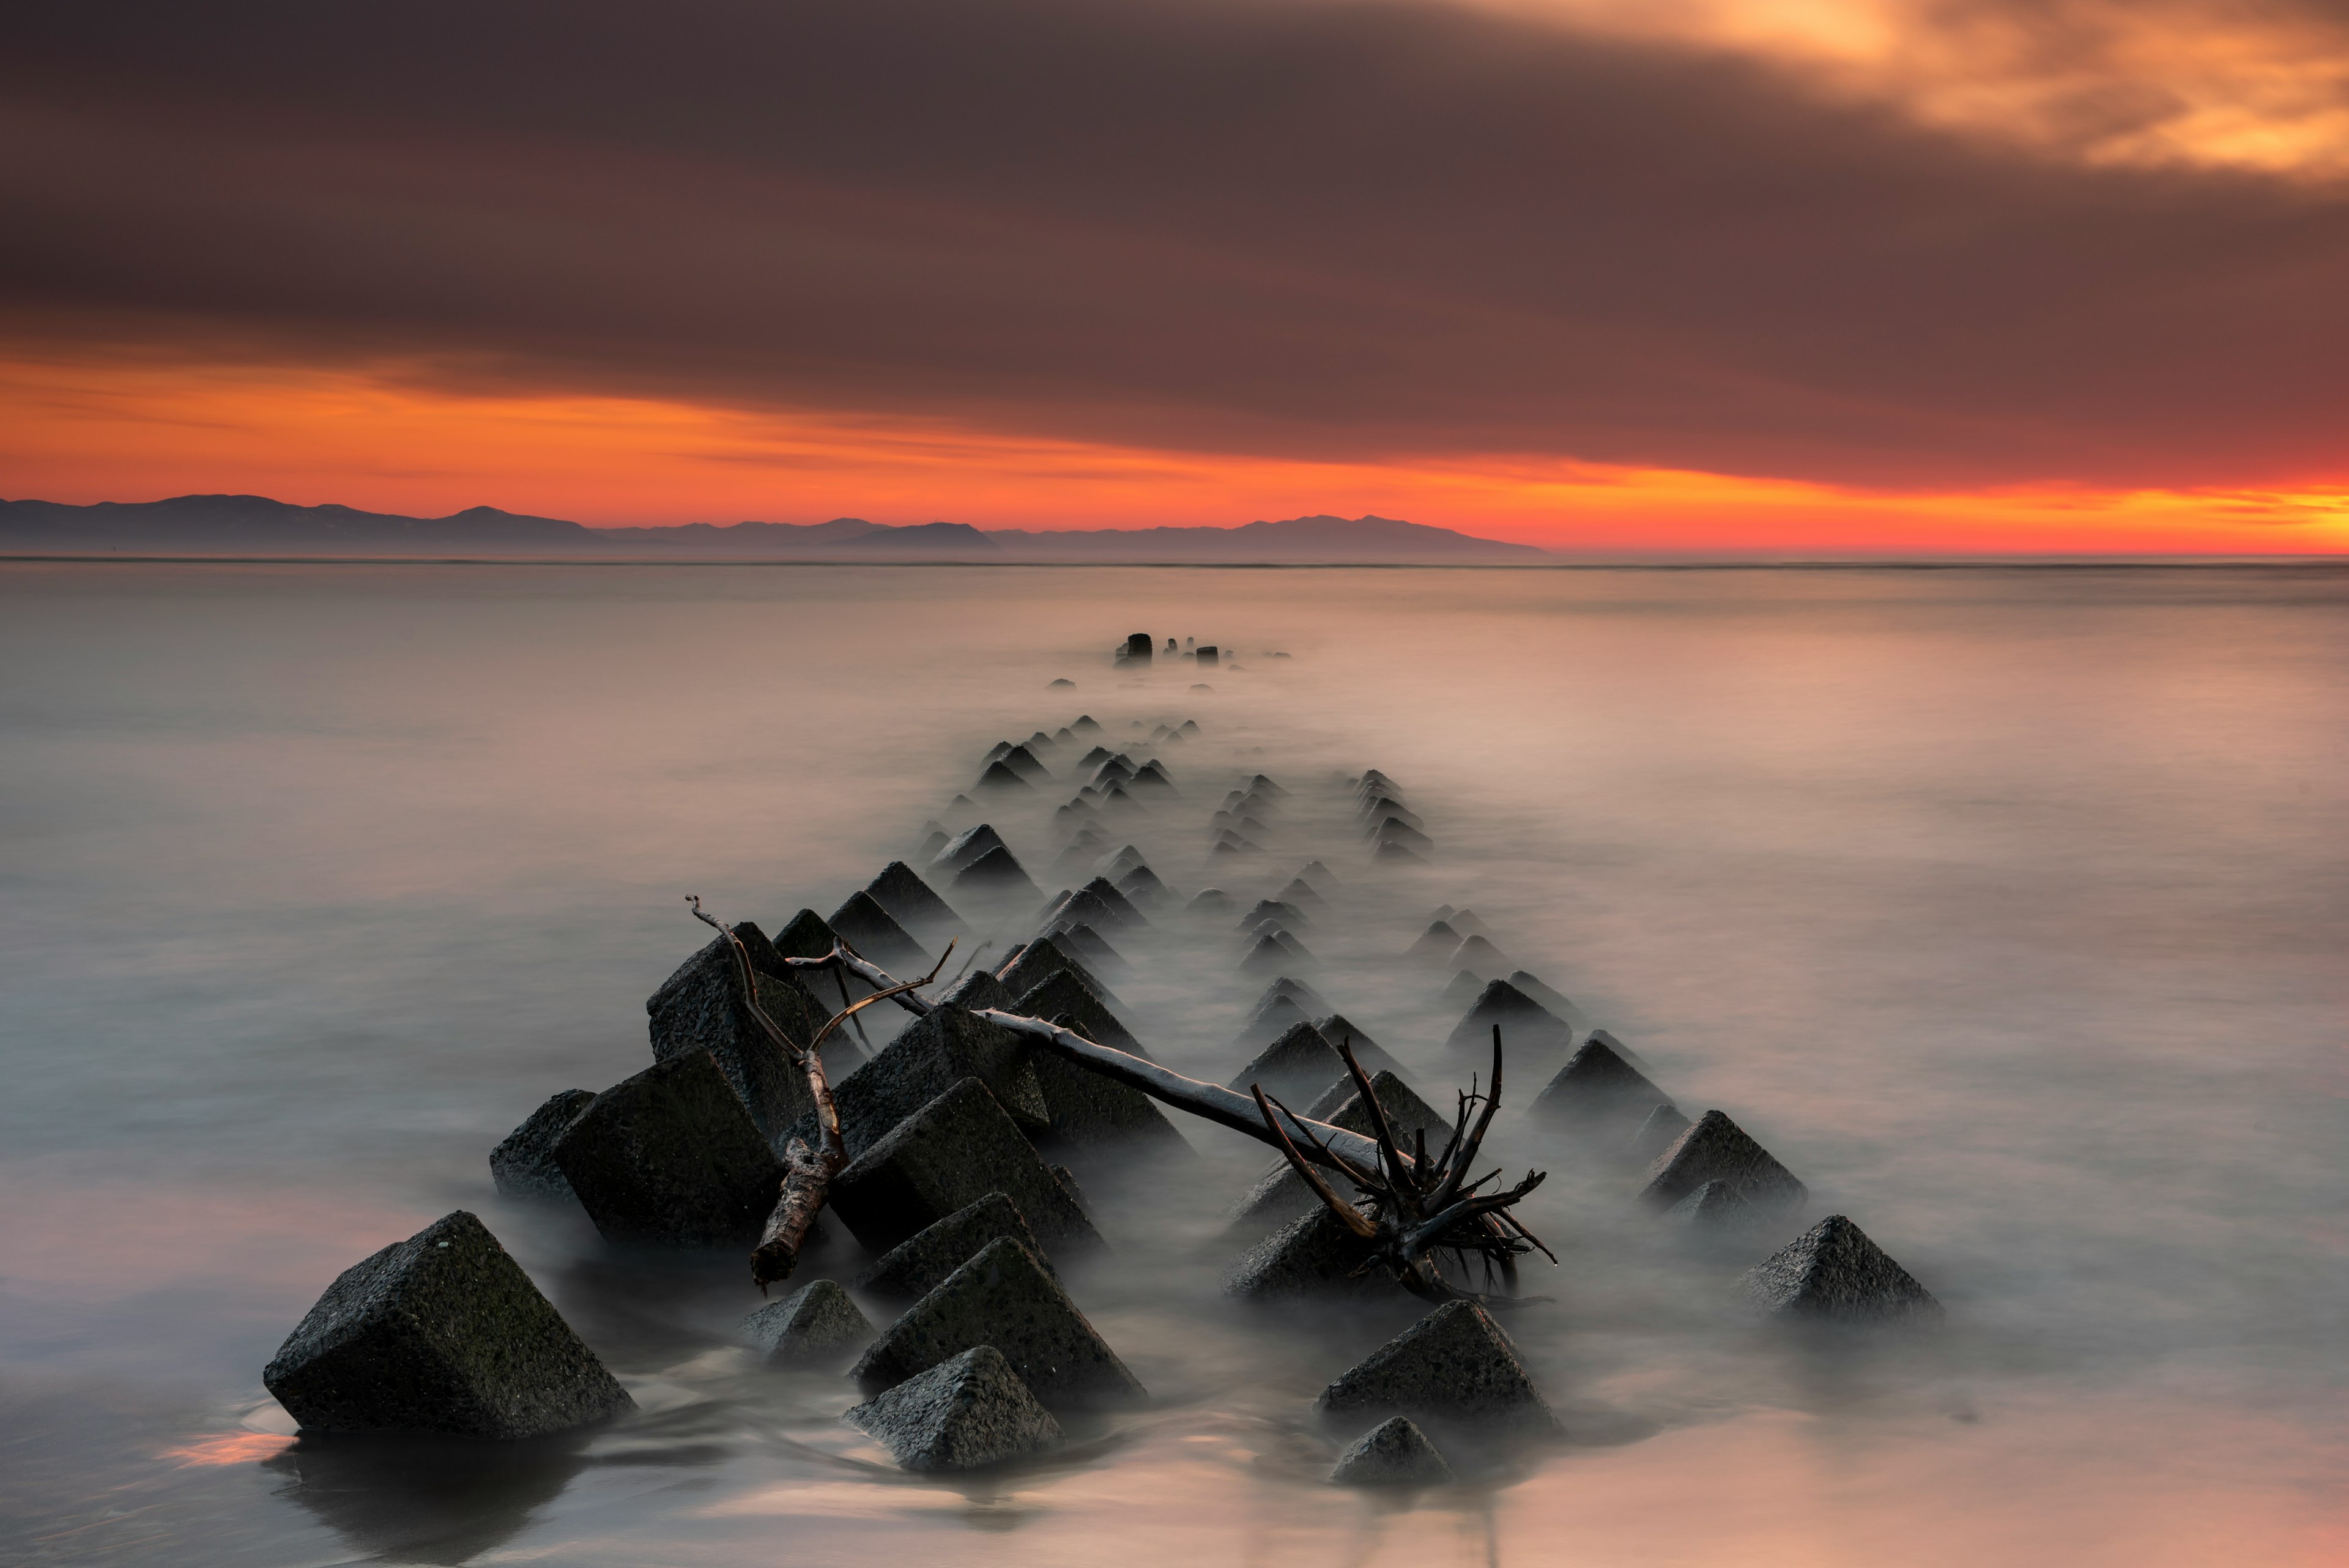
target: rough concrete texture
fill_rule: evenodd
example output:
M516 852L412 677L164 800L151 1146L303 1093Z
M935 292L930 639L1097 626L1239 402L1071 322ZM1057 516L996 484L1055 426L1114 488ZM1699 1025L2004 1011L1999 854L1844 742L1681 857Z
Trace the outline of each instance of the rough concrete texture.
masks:
M987 853L956 874L949 890L980 898L1040 898L1042 895L1009 848L996 848Z
M570 1185L551 1157L555 1139L595 1097L592 1091L571 1089L553 1095L491 1152L489 1162L496 1189L502 1196L561 1200L574 1197Z
M753 1314L740 1326L769 1366L819 1370L836 1370L874 1337L875 1330L844 1289L833 1280L816 1280Z
M1775 1214L1797 1209L1807 1198L1807 1188L1727 1116L1717 1110L1708 1110L1652 1162L1641 1199L1660 1210L1667 1209L1709 1180L1721 1179L1763 1213Z
M1091 924L1063 920L1055 922L1047 934L1066 951L1095 973L1123 973L1131 967L1121 954L1106 941Z
M665 1245L733 1245L754 1241L777 1199L783 1172L781 1161L708 1052L702 1050L662 1061L599 1095L557 1138L553 1158L600 1231L612 1241Z
M984 1084L975 1077L963 1080L903 1121L851 1163L833 1181L830 1205L860 1242L875 1253L886 1251L995 1190L1009 1196L1042 1245L1058 1257L1102 1243L1091 1222Z
M1393 1296L1400 1288L1385 1270L1375 1268L1357 1272L1369 1256L1368 1244L1354 1236L1325 1206L1318 1204L1315 1209L1264 1238L1226 1269L1223 1282L1226 1294L1241 1299L1267 1301L1308 1297L1376 1298Z
M1644 1166L1651 1164L1670 1147L1690 1125L1689 1119L1670 1102L1655 1104L1632 1137L1629 1145L1631 1158Z
M1271 1168L1231 1210L1236 1222L1245 1224L1284 1222L1320 1206L1321 1201L1285 1158ZM1414 1133L1426 1132L1431 1156L1439 1151L1450 1129L1450 1122L1439 1116L1392 1072L1380 1072L1372 1076L1372 1087L1402 1148L1411 1150ZM1302 1113L1306 1117L1369 1136L1372 1127L1367 1106L1350 1076L1334 1085Z
M915 940L869 892L861 890L851 895L829 918L827 924L860 955L901 980L917 978L929 971L932 961Z
M1409 1418L1396 1415L1350 1445L1340 1457L1329 1479L1339 1485L1410 1487L1445 1484L1454 1480L1454 1471L1434 1446Z
M1446 1040L1446 1050L1483 1060L1489 1059L1493 1026L1501 1026L1506 1061L1515 1079L1525 1081L1519 1075L1546 1077L1561 1065L1572 1040L1572 1029L1506 981L1493 979L1487 984Z
M973 1012L991 1010L1010 1011L1013 999L1009 992L992 973L982 969L974 969L967 971L936 995L937 1005L957 1007Z
M1309 1022L1299 1022L1257 1054L1226 1082L1228 1088L1246 1096L1253 1085L1260 1085L1267 1095L1294 1107L1310 1104L1346 1075L1343 1064L1331 1044Z
M995 1241L1009 1238L1029 1248L1050 1272L1050 1258L1032 1234L1016 1205L1002 1192L992 1192L921 1231L878 1259L854 1282L856 1290L876 1299L901 1303L915 1302L936 1287L964 1262Z
M1707 1181L1676 1202L1663 1216L1664 1222L1704 1236L1737 1236L1749 1232L1763 1223L1763 1216L1725 1181L1715 1179Z
M1510 1340L1481 1305L1455 1300L1434 1310L1330 1384L1316 1403L1326 1417L1394 1413L1460 1426L1551 1434L1559 1428L1557 1417L1537 1391Z
M1939 1301L1846 1216L1831 1215L1744 1276L1740 1292L1747 1305L1764 1314L1848 1324L1940 1321L1945 1313Z
M1010 746L1002 756L996 760L1009 767L1031 783L1050 780L1051 775L1032 752L1024 744Z
M1582 1044L1530 1104L1529 1114L1537 1121L1566 1132L1621 1145L1659 1104L1670 1104L1669 1096L1604 1043L1593 1040Z
M1071 1153L1112 1151L1135 1157L1189 1156L1194 1150L1149 1096L1050 1050L1032 1046L1029 1061L1047 1112L1051 1145ZM1075 975L1061 971L1023 995L1009 1011L1050 1020L1069 1017L1069 1026L1088 1039L1147 1059L1147 1054Z
M1050 1451L1063 1441L1061 1428L995 1346L980 1344L845 1411L842 1418L881 1442L905 1469L919 1472L968 1470Z
M1050 938L1040 938L1025 945L1014 959L995 971L1006 989L1015 996L1023 995L1054 973L1065 971L1073 974L1096 997L1113 1009L1123 1005L1112 991Z
M522 1438L564 1430L632 1409L634 1402L476 1217L460 1210L344 1272L329 1287L263 1371L264 1384L305 1431L444 1433L482 1438Z
M1080 896L1091 895L1111 911L1111 924L1102 926L1104 929L1114 929L1126 931L1139 931L1150 929L1150 923L1134 905L1107 877L1095 876L1077 890Z
M993 1345L1042 1405L1054 1411L1139 1402L1147 1394L1036 1256L1018 1241L1006 1238L988 1243L888 1327L859 1360L852 1375L869 1395L890 1388L979 1345Z
M1032 1047L1026 1038L957 1007L940 1006L907 1025L889 1045L833 1087L846 1152L853 1161L903 1121L968 1077L979 1079L1026 1137L1038 1137L1050 1130L1050 1113L1030 1062ZM812 1139L812 1116L799 1133Z
M801 909L773 939L773 944L779 954L785 957L822 958L829 955L836 945L836 936L827 922L812 909Z
M703 1051L711 1055L761 1131L776 1147L812 1104L803 1074L770 1038L743 1004L735 961L720 939L713 939L669 977L646 1002L651 1049L657 1063ZM803 1043L812 1038L831 1013L781 962L782 954L749 921L734 927L750 955L759 1005L790 1040ZM837 1034L823 1050L828 1072L836 1078L853 1070L864 1058L851 1039ZM787 930L831 951L829 927L819 936L797 919Z

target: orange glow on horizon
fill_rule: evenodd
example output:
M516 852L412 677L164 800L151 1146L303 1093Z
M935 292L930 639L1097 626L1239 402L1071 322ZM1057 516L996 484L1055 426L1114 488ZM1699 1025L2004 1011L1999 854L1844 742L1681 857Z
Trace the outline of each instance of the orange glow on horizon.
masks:
M21 358L0 362L0 494L77 503L226 492L432 516L479 504L605 525L758 520L807 523L839 515L1039 530L1236 524L1260 518L1365 512L1573 553L2316 555L2349 550L2349 478L2235 492L2029 490L1932 494L1870 493L1795 480L1608 466L1511 454L1330 462L1086 444L895 416L753 411L679 402L558 394L473 395L361 371Z

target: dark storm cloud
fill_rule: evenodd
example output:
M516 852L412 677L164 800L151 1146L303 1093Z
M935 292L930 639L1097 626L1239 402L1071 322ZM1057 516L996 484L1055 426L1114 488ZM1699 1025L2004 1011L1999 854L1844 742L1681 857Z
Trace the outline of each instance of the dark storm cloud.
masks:
M1513 451L1877 483L2224 483L2337 466L2349 335L2349 207L2335 191L2225 173L2094 170L1923 131L1726 57L1591 39L1435 7L881 2L849 5L237 5L20 8L5 61L5 310L18 335L183 343L195 352L431 359L432 374L585 390L952 415L1040 434L1314 456Z

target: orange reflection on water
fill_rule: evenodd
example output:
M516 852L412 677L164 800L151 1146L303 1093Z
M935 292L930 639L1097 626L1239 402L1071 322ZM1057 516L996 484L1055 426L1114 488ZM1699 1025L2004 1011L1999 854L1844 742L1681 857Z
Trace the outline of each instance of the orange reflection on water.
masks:
M290 1436L250 1431L233 1431L200 1436L189 1442L164 1451L163 1458L179 1461L181 1468L232 1466L262 1461L289 1447L295 1439Z

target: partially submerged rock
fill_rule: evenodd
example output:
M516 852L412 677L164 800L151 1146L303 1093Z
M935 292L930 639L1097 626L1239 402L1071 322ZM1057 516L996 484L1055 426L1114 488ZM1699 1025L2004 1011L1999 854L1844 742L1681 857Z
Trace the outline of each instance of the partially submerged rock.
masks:
M1052 1271L1048 1253L1037 1241L1018 1208L1004 1192L992 1192L927 1227L882 1255L854 1282L857 1290L880 1300L908 1303L928 1293L967 1261L996 1241L1009 1238L1030 1250L1049 1272Z
M574 1197L571 1187L552 1158L555 1140L595 1098L594 1092L573 1088L553 1095L492 1151L489 1160L494 1184L501 1196L560 1200Z
M861 890L850 896L829 918L828 923L858 954L903 980L919 977L930 969L930 959L921 947L870 893Z
M306 1432L443 1433L480 1438L526 1438L570 1428L633 1409L631 1398L475 1216L460 1210L344 1272L310 1310L263 1372L264 1385Z
M963 1080L891 1129L833 1179L830 1206L867 1251L882 1253L995 1190L1009 1196L1040 1242L1057 1257L1101 1244L1099 1236L1081 1209L983 1083L975 1077Z
M1449 1464L1424 1434L1409 1418L1396 1415L1350 1445L1340 1457L1329 1479L1339 1485L1413 1487L1448 1484L1455 1479Z
M1666 1210L1706 1182L1718 1179L1766 1215L1797 1209L1807 1198L1807 1188L1727 1116L1717 1110L1708 1110L1652 1162L1641 1199L1659 1210Z
M1846 1216L1832 1214L1743 1277L1740 1292L1748 1307L1773 1315L1850 1324L1939 1321L1946 1314L1939 1301Z
M892 861L864 890L916 941L965 934L970 929L966 921L916 873L904 861Z
M762 1135L776 1144L812 1104L804 1074L768 1035L744 1005L735 959L723 939L714 939L678 969L647 1002L650 1047L657 1063L703 1052L710 1055ZM754 923L744 921L733 927L750 957L756 996L761 1009L796 1044L810 1041L832 1013L781 961L787 951L766 940ZM819 947L816 952L791 956L824 956L833 950L830 927L808 910L784 929L794 948ZM837 1033L823 1049L826 1068L834 1077L853 1070L863 1058L854 1041Z
M1030 1063L1031 1046L1024 1037L957 1007L942 1005L908 1025L891 1044L833 1087L844 1147L853 1161L905 1120L968 1077L979 1080L1025 1136L1040 1136L1050 1128L1050 1114ZM798 1132L813 1142L812 1117Z
M842 1419L879 1440L904 1469L916 1473L976 1469L1052 1450L1063 1441L1061 1429L998 1349L983 1343L887 1389L844 1413Z
M1139 1402L1147 1393L1094 1329L1037 1256L1008 1237L992 1242L958 1268L883 1333L859 1360L852 1375L868 1394L878 1394L980 1345L993 1345L1044 1407L1054 1411Z
M556 1138L553 1158L602 1235L616 1241L677 1246L727 1246L754 1242L779 1195L783 1171L781 1161L709 1052L697 1050L660 1062L597 1096Z
M1316 1402L1325 1417L1394 1413L1458 1426L1546 1435L1558 1431L1559 1422L1536 1387L1511 1342L1482 1305L1455 1300L1435 1309L1329 1385Z
M1371 1255L1369 1244L1358 1237L1322 1203L1262 1239L1226 1269L1223 1282L1226 1293L1239 1300L1273 1301L1308 1297L1370 1299L1392 1296L1401 1289L1385 1269L1363 1267Z
M1584 1043L1532 1102L1528 1113L1537 1120L1566 1132L1621 1146L1659 1104L1671 1104L1661 1090L1602 1042L1594 1040Z
M740 1327L770 1367L831 1370L843 1365L874 1336L875 1330L843 1287L832 1280L815 1280L753 1314Z

